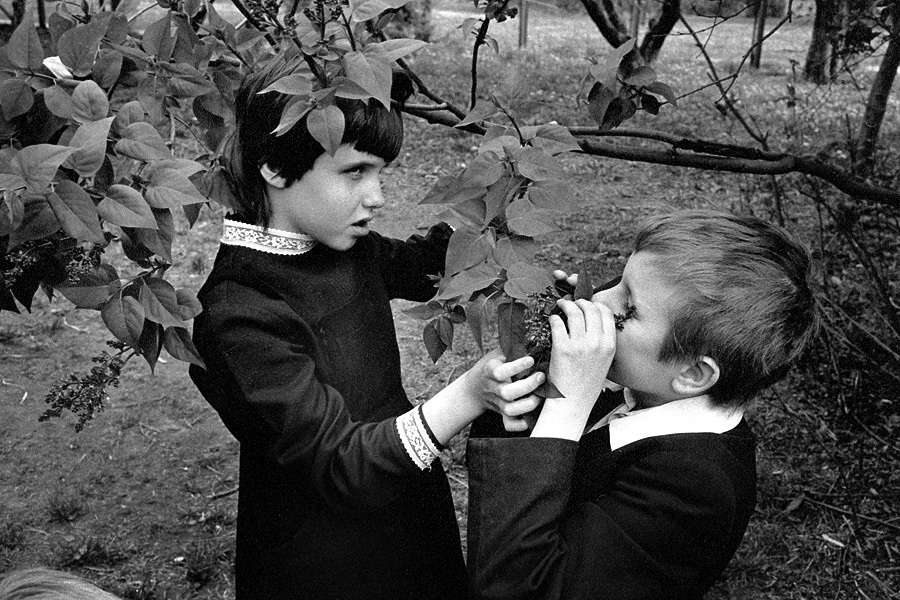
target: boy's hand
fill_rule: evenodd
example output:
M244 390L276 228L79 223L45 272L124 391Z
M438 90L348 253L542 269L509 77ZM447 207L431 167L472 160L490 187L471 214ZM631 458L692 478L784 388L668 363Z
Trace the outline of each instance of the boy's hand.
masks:
M531 368L535 362L532 357L526 356L510 362L504 362L504 358L500 350L495 350L482 359L476 367L479 377L480 390L479 395L485 407L501 415L505 429L511 432L527 430L529 422L524 415L533 411L540 405L541 398L531 393L544 382L545 375L539 371L517 381L511 380L514 376Z
M585 402L592 406L602 390L607 373L615 353L616 338L615 319L609 307L582 299L577 301L559 300L559 306L566 316L566 322L556 315L550 317L550 323L553 347L549 372L550 380L568 401Z

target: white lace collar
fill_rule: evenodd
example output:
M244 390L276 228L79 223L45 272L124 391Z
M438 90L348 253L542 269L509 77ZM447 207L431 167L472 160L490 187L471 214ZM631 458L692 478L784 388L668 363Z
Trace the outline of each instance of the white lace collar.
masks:
M240 246L264 252L281 255L298 255L306 253L318 243L315 239L305 234L288 232L269 228L269 229L236 221L225 219L221 244Z

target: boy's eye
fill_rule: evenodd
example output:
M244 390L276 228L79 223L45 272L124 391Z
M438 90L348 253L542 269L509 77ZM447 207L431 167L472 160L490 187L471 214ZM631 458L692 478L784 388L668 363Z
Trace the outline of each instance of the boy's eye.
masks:
M635 316L636 309L634 305L633 305L626 301L624 313L614 313L615 325L616 330L624 330L624 323Z

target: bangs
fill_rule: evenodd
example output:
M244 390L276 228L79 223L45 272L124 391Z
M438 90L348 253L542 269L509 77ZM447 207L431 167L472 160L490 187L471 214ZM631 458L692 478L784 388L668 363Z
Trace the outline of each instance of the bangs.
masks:
M340 100L338 104L345 115L345 130L342 140L342 144L352 144L357 151L374 155L389 163L396 159L400 152L404 136L402 119L398 111L390 111L372 101L365 103L355 101L351 106L340 106Z

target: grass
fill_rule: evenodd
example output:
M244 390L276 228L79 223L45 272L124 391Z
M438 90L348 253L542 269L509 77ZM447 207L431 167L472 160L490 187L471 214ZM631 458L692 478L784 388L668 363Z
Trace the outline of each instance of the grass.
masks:
M0 479L0 569L32 564L65 565L127 599L233 598L232 570L238 446L188 380L184 366L168 357L151 378L144 363L129 364L105 411L82 434L73 434L69 419L37 424L47 387L70 371L84 369L89 357L103 348L103 327L96 315L38 297L33 314L13 317L4 312L0 326L0 458L6 468ZM889 599L900 590L898 531L900 520L900 401L862 362L843 353L836 362L824 347L793 377L758 400L750 420L759 438L760 499L742 548L709 598L856 598ZM563 161L576 194L577 208L557 218L559 231L542 239L541 262L574 271L586 260L597 280L620 269L628 255L632 233L644 216L675 207L711 207L749 212L782 221L799 232L822 256L823 278L837 278L861 308L869 301L854 256L833 229L819 226L810 182L794 177L771 178L690 170L573 156ZM574 101L589 56L603 56L608 48L586 17L532 8L527 49L516 51L517 21L491 28L501 47L499 55L484 50L479 67L482 93L495 91L511 99L523 124L554 119L566 125L588 125L589 119ZM762 70L744 72L732 92L777 150L825 154L838 162L845 160L847 123L859 118L862 95L851 79L818 89L795 78L795 62L803 63L810 23L799 19L765 43ZM435 221L433 207L416 205L433 182L470 161L479 140L463 133L408 118L405 150L384 176L387 204L375 226L386 234L404 237ZM434 43L414 56L413 65L434 89L463 106L468 96L469 44L456 28L470 4L436 2ZM467 331L459 331L453 349L435 365L427 357L421 339L422 324L402 312L408 305L399 302L395 313L406 387L414 402L426 400L474 361L478 354ZM641 115L628 127L652 128L728 143L752 144L745 131L711 107L717 95L709 88L664 108L658 118ZM180 219L169 276L176 286L199 290L215 255L223 211L205 209L192 231ZM669 39L655 68L680 94L707 84L706 67L688 36ZM712 34L708 42L721 76L736 66L750 37L750 21L738 19ZM467 487L463 433L442 458L449 475L464 542ZM863 234L878 229L884 240L877 258L895 266L896 244L889 218L869 225ZM883 126L886 158L896 153L900 114L894 99ZM896 161L884 160L880 175L887 185L897 186ZM861 316L873 324L879 317L863 308ZM833 362L841 364L841 377L834 376ZM862 87L873 72L862 69ZM895 268L887 279L896 290Z

